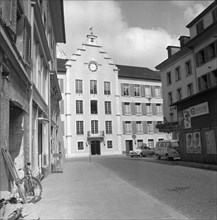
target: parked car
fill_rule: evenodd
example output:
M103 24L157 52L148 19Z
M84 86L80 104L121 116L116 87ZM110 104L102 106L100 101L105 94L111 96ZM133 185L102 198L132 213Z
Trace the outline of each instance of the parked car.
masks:
M161 140L163 141L158 141L156 144L155 150L155 154L159 160L163 157L167 159L167 160L180 159L179 148L179 142L176 140Z
M129 156L133 157L136 156L144 157L147 156L153 156L155 154L154 150L150 149L152 148L147 147L147 146L146 144L142 144L142 145L137 147L134 151L130 151L129 154Z

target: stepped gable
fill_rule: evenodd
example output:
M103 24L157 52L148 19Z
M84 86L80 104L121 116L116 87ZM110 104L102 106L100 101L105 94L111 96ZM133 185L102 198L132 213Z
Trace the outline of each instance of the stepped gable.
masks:
M154 71L146 67L142 67L130 66L116 64L116 65L119 70L118 76L121 77L134 78L141 79L145 79L158 81L162 80L160 78L160 72L158 71Z

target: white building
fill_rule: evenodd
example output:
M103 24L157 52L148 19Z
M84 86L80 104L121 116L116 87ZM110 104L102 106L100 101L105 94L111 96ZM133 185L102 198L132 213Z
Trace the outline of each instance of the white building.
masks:
M162 107L161 86L160 77L158 73L147 68L123 66L124 65L115 65L97 41L97 37L92 33L87 36L87 40L68 61L64 60L59 60L58 71L58 76L63 98L61 107L64 132L65 147L67 157L94 155L108 155L121 154L134 148L143 142L148 143L152 148L158 139L167 139L166 135L154 129L156 123L163 120ZM151 87L155 91L156 96L151 96ZM65 71L62 64L65 63ZM128 85L128 89L123 88ZM129 92L127 95L124 90ZM152 115L152 109L155 111Z

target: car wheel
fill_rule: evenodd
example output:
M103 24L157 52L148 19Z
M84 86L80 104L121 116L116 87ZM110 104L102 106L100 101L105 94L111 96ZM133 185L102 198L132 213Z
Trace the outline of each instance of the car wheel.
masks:
M132 154L131 157L133 158Z
M167 153L166 158L169 162L170 161L174 158L171 157L170 158L168 154Z
M159 155L157 155L157 159L160 160L161 158L161 156Z

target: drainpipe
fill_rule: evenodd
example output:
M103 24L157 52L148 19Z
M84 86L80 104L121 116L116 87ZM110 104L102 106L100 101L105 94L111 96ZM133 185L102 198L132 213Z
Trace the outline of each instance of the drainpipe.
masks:
M31 69L31 80L30 93L29 110L29 161L33 162L32 155L33 157L32 152L33 148L32 146L33 142L32 131L33 127L32 129L33 110L33 85L32 87L33 81L33 69ZM32 49L33 48L34 34L34 9L31 5L31 22L30 20L32 30L31 35L31 47ZM34 61L32 60L33 56L33 50L31 49L31 59L33 63Z

